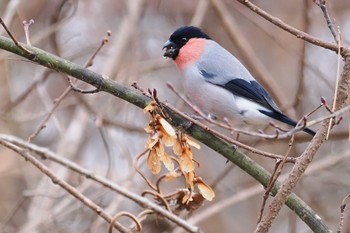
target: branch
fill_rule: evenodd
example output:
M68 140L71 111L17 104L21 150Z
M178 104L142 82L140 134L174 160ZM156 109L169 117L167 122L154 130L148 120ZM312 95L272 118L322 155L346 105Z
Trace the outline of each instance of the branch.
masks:
M88 207L95 212L109 223L112 223L112 217L107 213L100 207L91 200L86 197L80 192L75 188L60 178L52 171L46 166L38 160L27 151L4 140L0 140L0 144L14 151L23 157L27 161L36 167L43 173L51 179L53 183L58 185L68 192L74 197L81 201L84 205ZM114 223L114 225L120 232L124 232L126 233L130 231L118 223Z
M103 75L99 74L56 56L34 47L25 45L21 45L31 51L34 56L26 53L20 49L8 38L0 36L0 48L8 51L28 59L36 63L57 71L62 72L94 86L100 90L108 93L122 99L139 107L144 108L151 99L114 81ZM233 150L231 146L207 131L207 126L206 129L192 123L188 128L182 126L188 125L188 121L177 115L173 114L172 118L177 127L183 129L191 136L219 153L234 163L265 186L268 184L270 174L262 167L239 150ZM328 228L321 220L301 199L295 200L289 198L286 204L312 229L319 232L328 232ZM275 185L271 192L277 192L279 185Z
M284 30L297 37L317 46L336 52L338 51L338 45L336 44L321 40L309 34L295 28L287 24L280 19L271 15L257 6L252 3L248 0L236 0L239 2L268 21L274 24L280 28ZM343 54L343 50L344 48L342 46L341 50L341 54Z

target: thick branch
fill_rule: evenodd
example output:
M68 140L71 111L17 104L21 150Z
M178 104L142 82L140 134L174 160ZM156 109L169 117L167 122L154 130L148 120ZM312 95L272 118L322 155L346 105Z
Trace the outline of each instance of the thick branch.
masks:
M137 106L142 108L146 106L150 99L137 92L115 82L107 77L84 68L73 63L34 47L21 45L32 52L32 54L25 53L20 49L8 38L0 36L0 48L16 54L49 68L69 75L94 86L100 90L111 94L127 101ZM270 174L262 167L254 161L238 150L233 149L231 145L229 145L222 140L207 132L206 128L202 128L194 124L189 127L182 126L188 126L188 122L174 113L173 118L173 123L180 127L193 137L219 153L241 168L258 181L265 186L268 184ZM313 231L320 232L328 232L329 229L321 220L303 201L293 194L288 199L286 203ZM271 191L276 194L278 187L277 183Z

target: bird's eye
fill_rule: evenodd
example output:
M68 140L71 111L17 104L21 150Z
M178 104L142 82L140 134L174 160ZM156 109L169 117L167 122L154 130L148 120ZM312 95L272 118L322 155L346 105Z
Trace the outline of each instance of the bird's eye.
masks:
M184 43L185 43L189 40L186 38L181 38L181 42Z

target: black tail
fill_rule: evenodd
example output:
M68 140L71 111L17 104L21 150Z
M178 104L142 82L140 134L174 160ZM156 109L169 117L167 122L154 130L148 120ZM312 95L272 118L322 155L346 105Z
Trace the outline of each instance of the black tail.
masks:
M259 110L259 112L263 113L263 114L268 116L274 119L282 122L291 126L294 126L294 128L297 124L297 122L281 113L274 111L269 111ZM313 136L316 134L315 131L312 130L308 128L304 128L303 131Z

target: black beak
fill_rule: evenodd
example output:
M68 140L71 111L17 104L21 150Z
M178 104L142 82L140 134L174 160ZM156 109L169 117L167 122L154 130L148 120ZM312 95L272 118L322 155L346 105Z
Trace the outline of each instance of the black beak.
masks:
M178 52L177 49L178 51L178 49L175 43L169 40L168 41L167 40L163 46L162 50L166 49L165 50L165 51L163 55L165 57L173 58L174 59Z

